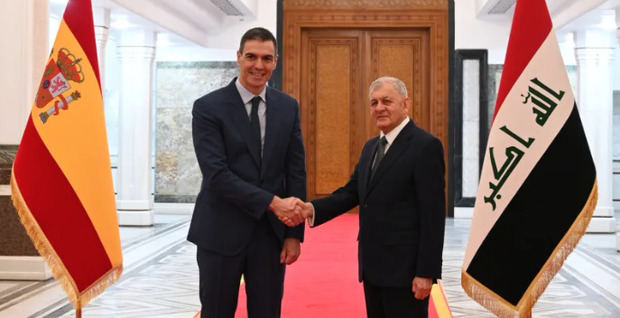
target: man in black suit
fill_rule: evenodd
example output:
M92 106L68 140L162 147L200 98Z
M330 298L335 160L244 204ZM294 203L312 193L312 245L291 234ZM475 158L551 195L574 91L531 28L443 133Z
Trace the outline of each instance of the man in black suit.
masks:
M237 57L240 73L231 83L196 100L193 109L192 133L195 151L203 177L202 186L197 198L187 240L196 244L200 281L201 316L211 318L234 317L242 273L245 281L249 317L267 318L280 317L285 265L295 262L300 253L300 243L303 239L304 224L289 228L277 219L287 215L298 222L302 221L296 198L305 198L306 186L305 157L299 119L299 107L295 99L266 85L277 63L276 40L270 32L263 28L252 28L243 35Z
M348 183L328 196L305 204L302 214L309 219L310 226L317 226L359 205L359 226L358 247L359 279L363 282L368 318L389 317L428 317L428 299L433 281L440 277L441 271L445 220L444 193L444 166L442 145L438 139L415 125L408 115L409 103L406 87L401 80L391 77L380 77L370 85L370 114L381 132L379 136L371 139L364 146L358 163ZM291 225L297 222L284 221Z

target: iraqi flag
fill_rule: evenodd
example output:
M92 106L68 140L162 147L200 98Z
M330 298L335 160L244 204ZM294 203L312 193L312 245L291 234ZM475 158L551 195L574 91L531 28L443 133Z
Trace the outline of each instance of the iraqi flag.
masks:
M597 195L596 172L554 32L549 14L544 0L517 0L495 111L477 193L473 218L462 270L462 286L469 296L500 317L528 316L534 304L586 230L596 203Z
M122 258L111 171L106 134L101 90L90 0L69 0L37 92L13 166L11 181L13 203L18 211L21 220L38 251L44 258L75 308L79 309L119 278L122 270Z

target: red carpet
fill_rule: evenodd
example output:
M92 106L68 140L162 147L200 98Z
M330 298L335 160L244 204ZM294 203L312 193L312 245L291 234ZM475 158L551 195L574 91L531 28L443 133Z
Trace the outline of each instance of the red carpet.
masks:
M282 311L282 318L322 318L365 317L364 297L362 285L358 282L357 257L357 248L358 216L351 214L345 214L327 223L312 229L306 228L305 241L302 245L301 256L294 264L287 266ZM241 287L236 318L247 318L244 290Z
M307 228L300 258L293 264L287 267L282 312L282 318L349 318L366 317L362 284L358 282L357 249L358 215L346 214L318 227L313 229ZM452 317L442 290L438 285L434 285L431 300L429 304L429 318L445 318ZM237 312L234 318L247 318L245 291L243 285L240 290Z
M358 215L346 214L314 229L305 228L305 241L302 245L302 253L297 262L287 267L283 304L283 318L293 318L318 317L323 318L340 317L365 317L364 297L362 284L358 282L357 249Z

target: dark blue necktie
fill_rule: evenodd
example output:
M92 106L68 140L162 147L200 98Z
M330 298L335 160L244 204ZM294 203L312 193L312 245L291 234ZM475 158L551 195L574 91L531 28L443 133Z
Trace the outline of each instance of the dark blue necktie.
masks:
M257 149L257 156L260 167L262 159L261 150L262 147L261 142L261 132L259 119L258 114L258 107L261 100L261 96L256 96L251 100L252 106L250 116L250 121L252 134L255 144L255 149Z
M385 148L387 144L387 140L385 136L383 136L378 142L377 148L376 150L375 159L372 165L371 172L371 179L374 177L375 173L379 166L379 165L385 154Z

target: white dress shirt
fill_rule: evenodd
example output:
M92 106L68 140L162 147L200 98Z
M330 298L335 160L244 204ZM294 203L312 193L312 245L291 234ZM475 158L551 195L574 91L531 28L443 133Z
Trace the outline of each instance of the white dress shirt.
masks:
M246 111L248 115L248 121L249 119L252 105L251 100L256 96L260 96L261 100L258 107L258 113L259 123L261 134L261 157L263 154L266 122L266 85L263 89L258 95L255 95L244 87L243 87L238 78L236 79L235 84L244 104Z

